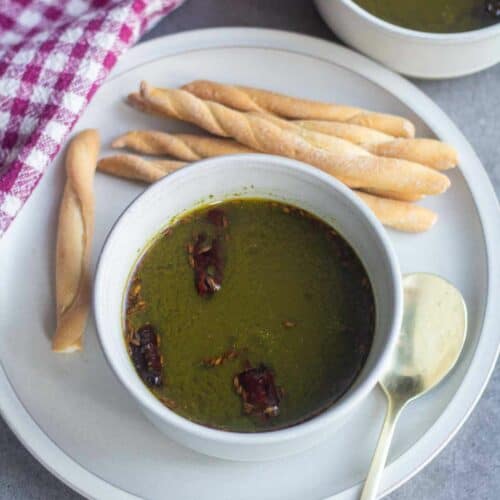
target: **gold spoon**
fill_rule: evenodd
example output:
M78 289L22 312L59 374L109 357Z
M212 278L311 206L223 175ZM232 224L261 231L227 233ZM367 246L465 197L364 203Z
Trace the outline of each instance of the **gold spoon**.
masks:
M455 364L462 350L466 336L467 322L467 313L465 303L459 291L444 279L434 275L422 273L408 274L403 278L404 296L404 309L402 325L395 349L379 382L388 400L387 412L377 446L360 499L371 500L375 499L386 461L397 420L406 404L422 395L434 387L445 377Z

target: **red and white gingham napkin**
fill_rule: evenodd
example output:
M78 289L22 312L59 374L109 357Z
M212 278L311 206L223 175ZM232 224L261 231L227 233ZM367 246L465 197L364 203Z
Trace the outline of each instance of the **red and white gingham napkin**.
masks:
M184 0L0 0L0 236L4 233L36 186L42 175L57 153L66 137L89 101L125 49L134 43L155 22L178 6Z

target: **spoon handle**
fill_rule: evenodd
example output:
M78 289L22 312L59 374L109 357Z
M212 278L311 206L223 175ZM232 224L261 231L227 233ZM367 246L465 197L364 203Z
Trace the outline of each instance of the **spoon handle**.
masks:
M386 462L396 423L402 409L405 403L394 402L392 398L388 397L388 404L387 411L383 426L371 464L361 495L360 500L373 500L376 498L379 485Z

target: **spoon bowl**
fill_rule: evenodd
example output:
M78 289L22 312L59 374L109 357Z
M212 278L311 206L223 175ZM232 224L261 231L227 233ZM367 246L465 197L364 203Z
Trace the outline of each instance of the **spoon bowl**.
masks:
M416 273L405 276L403 280L404 294L404 311L401 329L394 351L381 378L380 383L386 393L402 396L408 401L425 393L439 383L455 364L462 350L466 333L467 315L464 301L459 291L447 281L435 275L423 273Z

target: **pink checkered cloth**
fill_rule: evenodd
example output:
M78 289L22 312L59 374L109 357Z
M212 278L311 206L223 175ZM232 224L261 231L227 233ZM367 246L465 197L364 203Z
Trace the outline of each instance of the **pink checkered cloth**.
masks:
M176 8L184 0L0 0L0 238L32 192L86 106L122 53L162 16Z

